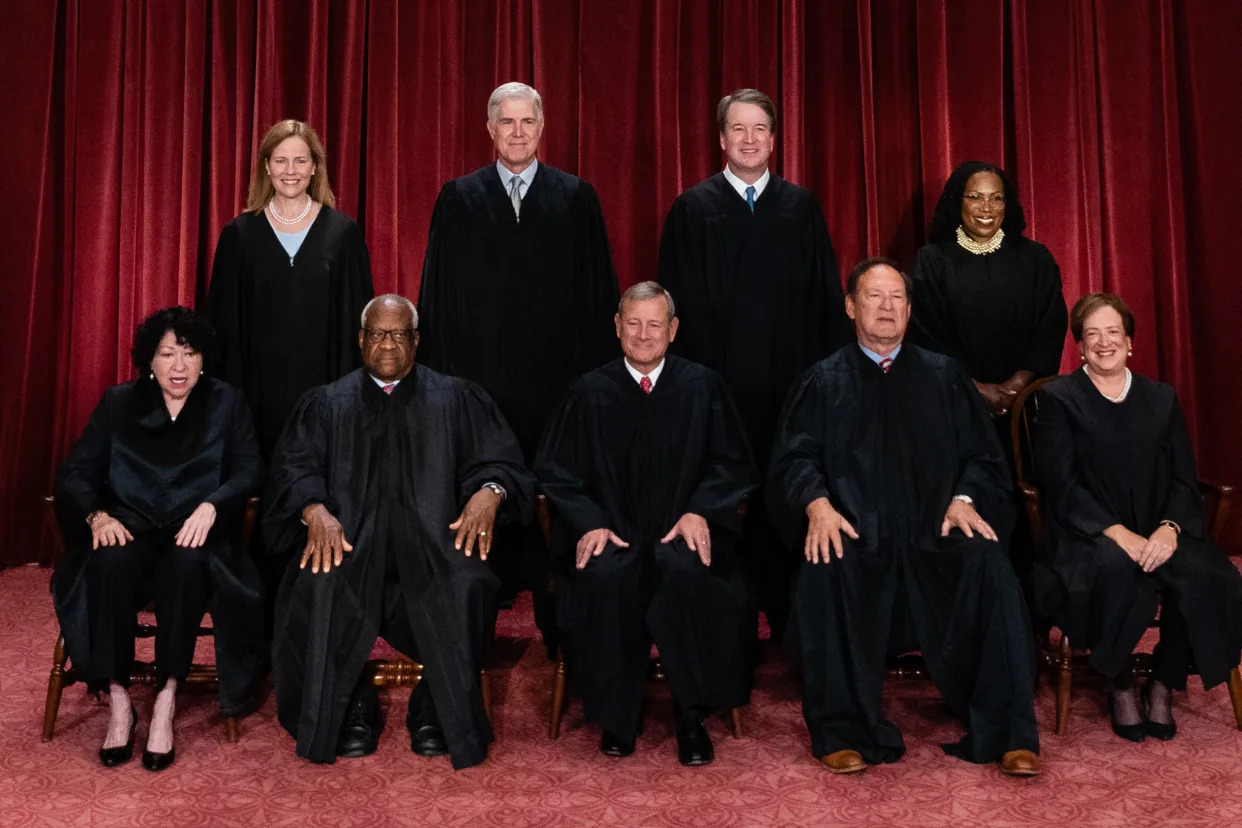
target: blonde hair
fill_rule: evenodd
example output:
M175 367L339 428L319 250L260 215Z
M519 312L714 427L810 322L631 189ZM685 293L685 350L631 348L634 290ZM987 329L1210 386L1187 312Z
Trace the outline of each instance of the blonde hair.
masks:
M330 207L335 207L335 196L329 184L326 157L322 141L315 130L308 124L291 118L277 122L270 128L260 143L257 162L252 172L246 207L246 211L261 212L275 195L275 189L268 174L267 167L272 154L283 141L294 136L301 138L310 150L315 171L311 178L308 191L313 200Z

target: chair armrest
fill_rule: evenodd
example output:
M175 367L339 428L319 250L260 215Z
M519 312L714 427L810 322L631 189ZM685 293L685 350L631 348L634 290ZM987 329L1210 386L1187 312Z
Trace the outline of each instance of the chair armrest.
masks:
M1019 480L1016 485L1021 494L1032 538L1037 555L1041 553L1043 549L1042 515L1040 511L1039 494L1038 488L1034 484Z
M550 547L551 541L551 518L550 505L547 497L543 494L537 494L536 503L537 508L536 513L538 522L545 544Z
M1204 523L1208 537L1219 544L1230 512L1231 502L1234 489L1231 485L1213 483L1200 479L1199 486L1204 498Z

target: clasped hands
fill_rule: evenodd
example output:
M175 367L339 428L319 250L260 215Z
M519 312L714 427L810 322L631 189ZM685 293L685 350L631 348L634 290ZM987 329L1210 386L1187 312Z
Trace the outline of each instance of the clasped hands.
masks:
M677 538L682 538L691 551L696 552L704 566L711 566L711 546L709 525L705 519L695 513L685 513L665 536L660 539L660 543L668 543ZM580 538L576 546L576 568L580 570L585 568L591 558L600 555L610 541L620 548L629 548L629 543L623 540L610 529L602 528L589 531Z
M1150 573L1169 560L1177 549L1178 541L1177 533L1171 528L1161 524L1147 539L1118 523L1105 529L1104 534L1112 540L1146 573Z
M347 540L342 526L323 504L313 504L304 508L302 517L308 528L306 545L301 556L299 568L305 569L309 561L312 573L329 572L333 566L341 566L345 552L353 552L353 547ZM464 547L466 557L470 557L477 544L480 560L486 560L492 546L495 517L501 502L501 496L490 488L480 488L469 500L458 517L448 528L455 531L454 548L460 552Z
M1009 413L1017 396L1030 382L1034 375L1027 371L1019 371L1003 383L987 383L974 381L975 386L985 402L993 418L1003 417Z
M207 501L199 505L184 522L174 539L176 545L188 548L197 548L205 544L209 532L217 516L215 506ZM106 513L101 513L90 525L92 536L92 551L103 546L124 546L128 542L134 540L132 534L118 519Z
M809 521L804 546L804 556L808 562L815 564L821 562L830 563L833 555L840 560L844 554L843 534L856 540L860 537L852 524L834 508L826 497L819 497L807 505L806 510ZM953 500L946 511L939 534L945 538L953 528L957 528L972 539L976 533L989 540L996 541L997 537L991 526L982 518L971 504L958 500Z

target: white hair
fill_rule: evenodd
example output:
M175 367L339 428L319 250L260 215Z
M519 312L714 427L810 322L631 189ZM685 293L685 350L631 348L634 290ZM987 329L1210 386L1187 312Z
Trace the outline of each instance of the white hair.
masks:
M621 297L618 306L618 316L623 316L626 303L633 301L643 301L663 297L667 303L668 318L670 322L675 318L676 312L674 300L669 292L656 281L645 281L636 284L627 289Z
M419 316L414 303L404 296L390 293L376 296L365 305L361 315L361 323L360 327L365 329L367 325L367 319L373 307L389 302L404 306L410 313L412 320L412 329L417 330L419 326Z
M487 111L489 123L493 123L499 118L499 112L502 102L509 100L527 100L532 102L537 121L541 123L543 119L543 113L541 95L532 87L522 82L508 82L497 87L492 93L488 100Z

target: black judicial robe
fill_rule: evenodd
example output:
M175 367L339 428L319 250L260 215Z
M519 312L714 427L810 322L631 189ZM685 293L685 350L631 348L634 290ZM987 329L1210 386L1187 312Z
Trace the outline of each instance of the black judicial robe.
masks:
M624 739L635 731L652 637L659 648L676 700L684 707L726 709L746 704L749 692L746 645L756 628L733 548L740 531L739 502L759 484L740 421L723 382L714 371L670 355L650 395L643 392L619 358L577 380L551 419L534 470L555 514L553 555L564 578L560 583L561 616L573 681L583 694L586 716ZM680 538L667 545L659 542L687 511L705 518L711 531L712 565L708 569ZM575 544L587 531L608 527L631 546L609 548L580 572L574 569ZM636 584L633 595L617 584L594 586L589 578L605 566ZM670 576L661 559L666 556L686 565ZM623 605L608 606L619 597Z
M1156 613L1161 588L1172 597L1185 620L1197 667L1206 688L1226 680L1231 669L1238 665L1242 643L1242 575L1204 533L1202 504L1192 447L1173 387L1135 374L1127 398L1118 404L1105 399L1082 369L1047 384L1040 395L1034 435L1036 468L1050 555L1048 563L1035 569L1039 608L1079 646L1090 648L1090 663L1110 678L1120 673ZM1147 538L1167 518L1182 527L1174 556L1152 573L1145 575L1103 531L1117 523Z
M265 502L264 532L274 554L292 554L303 550L307 533L300 514L307 505L321 501L340 522L354 549L329 573L313 574L292 559L278 591L273 649L273 670L279 722L297 739L297 754L317 762L331 762L351 694L378 635L384 599L386 568L394 562L408 619L456 769L482 762L492 737L477 681L484 650L490 642L498 584L484 562L452 547L455 534L448 527L485 482L498 482L508 493L497 517L529 519L533 511L533 479L523 466L517 440L490 399L475 384L416 366L389 396L361 369L305 395L294 412L274 454Z
M314 387L335 380L361 364L357 340L362 308L374 295L369 255L360 226L350 217L324 204L292 261L264 213L245 212L226 225L217 244L208 295L208 310L221 342L220 377L245 391L253 410L263 456L268 458L290 412L303 394Z
M987 414L965 371L954 360L905 343L887 375L852 343L808 370L790 392L777 433L767 487L769 511L793 553L800 556L807 527L805 506L823 496L857 529L858 541L843 535L845 557L827 564L803 564L796 582L790 645L803 661L805 715L817 757L842 749L857 749L868 762L895 761L905 751L899 732L880 712L884 660L890 648L920 650L946 703L968 725L966 738L946 750L974 762L996 761L1010 749L1039 749L1033 709L1034 658L1033 641L1022 593L1005 552L1014 521L1008 470ZM979 513L995 530L1001 542L967 538L958 529L942 539L939 530L952 497L959 493L972 497Z
M256 634L261 608L259 574L240 543L247 500L258 492L264 474L250 412L242 392L206 375L195 385L175 422L169 415L157 383L146 378L113 387L105 392L77 443L58 471L54 492L57 517L65 542L65 555L52 575L51 590L71 662L89 665L90 641L85 572L93 538L84 518L92 511L103 510L120 521L136 537L178 528L202 502L211 502L218 512L207 541L211 582L209 605L215 631L214 642L219 672L221 711L231 717L249 712L258 654Z
M770 451L774 427L788 388L806 368L827 356L853 335L844 311L840 274L822 210L813 193L773 174L752 211L721 172L686 190L675 201L666 217L659 247L659 280L674 298L681 324L671 351L720 372L733 394L753 450L761 457Z
M619 295L599 199L589 183L541 162L523 201L519 223L494 163L443 185L432 216L418 304L420 312L420 362L437 371L477 381L492 397L517 435L527 462L532 460L547 418L572 380L612 358L618 351L613 323Z
M1019 370L1031 370L1038 378L1058 373L1067 329L1067 313L1059 267L1045 245L1023 237L1006 237L998 251L985 255L974 254L961 247L955 237L925 245L918 252L913 272L912 317L908 341L954 358L963 365L971 378L984 383L1002 383Z

